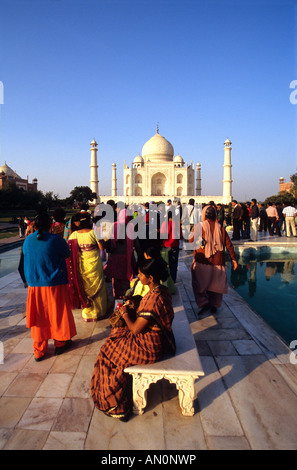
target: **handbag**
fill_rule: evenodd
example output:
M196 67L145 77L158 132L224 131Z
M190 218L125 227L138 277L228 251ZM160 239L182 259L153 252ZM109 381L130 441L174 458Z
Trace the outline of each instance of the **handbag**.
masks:
M125 327L127 326L125 320L124 320L120 311L120 308L117 308L112 314L109 318L112 328ZM134 321L136 320L136 311L133 307L127 306L126 305L126 309L128 313L131 320Z
M127 326L126 325L125 321L122 317L121 313L120 312L120 308L117 308L112 314L109 318L109 322L111 323L112 328L123 327Z
M202 249L204 249L206 245L207 242L206 241L204 238L202 238L201 245L200 245Z
M122 316L120 311L120 307L118 307L114 311L109 318L112 328L123 327L127 326L125 321ZM133 307L130 305L126 305L126 309L128 313L130 318L133 322L135 321L137 316L136 311L142 298L142 296L136 295L128 298L132 301L133 301Z

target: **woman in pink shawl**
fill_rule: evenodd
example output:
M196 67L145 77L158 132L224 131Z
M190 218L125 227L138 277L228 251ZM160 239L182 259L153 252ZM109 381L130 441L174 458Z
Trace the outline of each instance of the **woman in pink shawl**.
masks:
M210 205L205 212L205 219L202 223L202 245L196 250L194 250L194 258L191 269L193 290L196 302L201 309L199 313L203 313L209 310L213 313L221 306L222 302L223 294L228 292L228 285L225 264L225 250L227 247L232 263L232 268L237 270L237 264L234 249L229 237L224 227L221 226L216 219L216 210ZM197 224L190 242L195 238L195 230L200 230Z
M107 277L112 278L113 295L115 299L122 298L130 287L130 282L133 277L133 267L134 255L133 251L134 243L134 226L129 223L130 218L127 214L127 209L122 209L119 213L117 221L113 225L108 260L104 268L104 273ZM105 248L105 243L101 240L102 249Z

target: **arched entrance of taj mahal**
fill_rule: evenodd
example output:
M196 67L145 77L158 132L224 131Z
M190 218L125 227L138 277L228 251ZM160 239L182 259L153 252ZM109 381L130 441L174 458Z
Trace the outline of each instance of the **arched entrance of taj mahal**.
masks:
M154 174L152 178L151 179L151 195L154 196L161 196L167 194L167 181L166 177L163 173L159 172L155 174Z

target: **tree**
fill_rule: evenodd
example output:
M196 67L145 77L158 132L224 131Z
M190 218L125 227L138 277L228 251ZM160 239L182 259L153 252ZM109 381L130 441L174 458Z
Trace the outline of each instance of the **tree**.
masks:
M297 173L296 173L290 176L290 178L291 182L293 183L293 187L292 187L291 191L294 197L297 198Z
M4 188L0 190L0 207L2 210L23 209L36 209L41 202L42 198L42 193L39 191L28 191L18 188L14 182L5 182Z
M97 197L96 193L92 192L92 190L87 186L77 186L70 192L70 196L73 202L75 201L80 202L87 202L97 198Z
M47 206L49 210L53 208L51 207L57 207L55 206L59 205L59 195L57 194L53 194L53 192L51 191L49 191L44 194L43 195L43 203Z
M297 203L297 199L293 194L286 191L281 191L276 195L270 196L265 199L264 203L267 204L271 202L272 204L276 204L277 202L282 204L291 205L295 206Z

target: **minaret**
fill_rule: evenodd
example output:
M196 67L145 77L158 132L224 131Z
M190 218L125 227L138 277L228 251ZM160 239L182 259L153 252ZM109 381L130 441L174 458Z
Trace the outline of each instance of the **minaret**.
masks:
M95 202L95 203L99 201L99 185L98 174L97 153L98 149L97 147L98 145L94 138L93 140L90 145L91 145L91 150L90 148L91 153L90 174L90 189L94 192L96 193L97 197L96 201L92 201Z
M116 169L116 165L114 162L112 165L112 196L117 196L117 184Z
M232 185L231 166L232 168L231 161L231 142L227 137L227 139L224 143L224 163L223 167L224 169L223 190L223 196L227 198L232 198Z
M196 165L196 196L200 196L201 194L201 165L202 164L198 163Z

